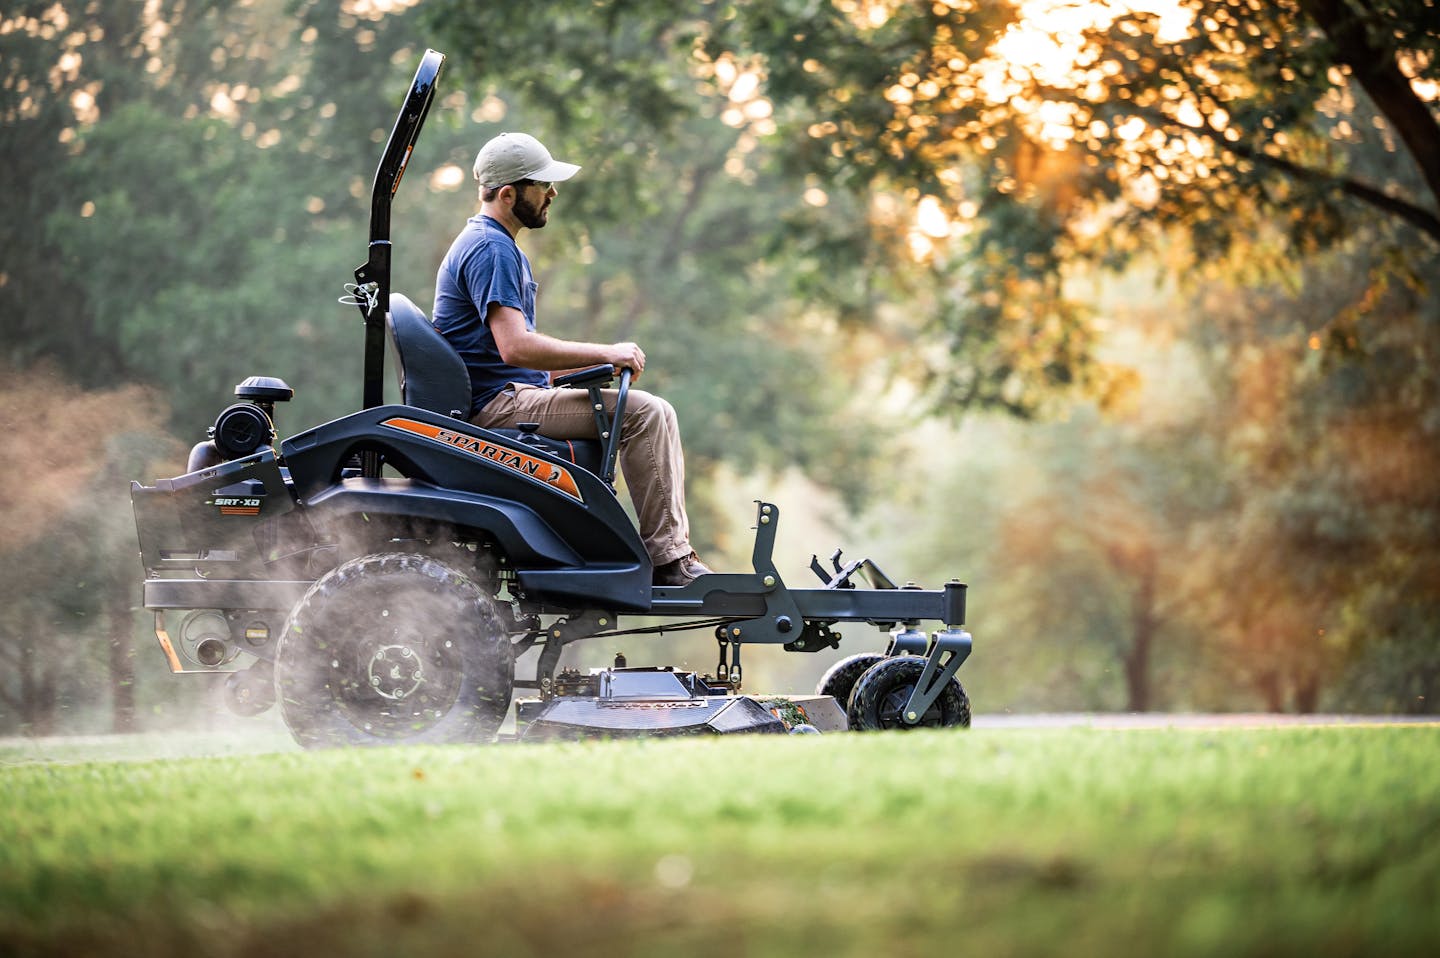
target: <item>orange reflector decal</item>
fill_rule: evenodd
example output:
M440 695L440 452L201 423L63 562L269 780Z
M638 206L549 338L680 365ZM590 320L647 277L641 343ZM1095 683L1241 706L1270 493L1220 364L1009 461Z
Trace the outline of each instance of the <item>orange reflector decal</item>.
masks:
M581 502L585 501L573 475L565 468L511 448L441 427L401 417L384 420L382 425L419 436L434 442L460 450L480 459L509 469L548 488Z
M181 673L185 671L174 648L164 624L164 611L156 611L155 630L157 639L166 657L172 673Z
M395 180L392 186L392 198L398 190L413 150L413 143L407 148L404 156L397 170Z

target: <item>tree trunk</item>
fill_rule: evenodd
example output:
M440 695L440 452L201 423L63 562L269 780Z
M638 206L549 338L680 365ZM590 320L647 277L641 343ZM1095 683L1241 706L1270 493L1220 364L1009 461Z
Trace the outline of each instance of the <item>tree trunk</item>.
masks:
M1124 657L1127 698L1126 711L1145 712L1152 706L1152 693L1150 677L1150 661L1158 623L1155 611L1155 567L1152 559L1143 565L1137 590L1132 599L1132 627L1131 644Z
M32 631L20 637L20 653L21 725L25 734L39 736L51 734L54 730L57 696L53 674L49 674L37 653Z
M1284 713L1284 698L1278 670L1272 669L1265 669L1257 674L1253 681L1254 686L1261 696L1265 703L1266 710L1273 713Z
M29 734L35 734L35 727L39 719L39 697L37 675L37 664L29 635L20 635L18 639L18 647L19 711L21 727Z
M1391 124L1417 165L1430 191L1432 202L1440 204L1440 130L1430 106L1421 100L1400 68L1393 50L1375 41L1374 36L1383 34L1383 25L1367 23L1346 0L1301 0L1301 6L1326 34L1335 47L1336 59L1350 67L1356 80Z
M109 665L112 705L112 732L127 733L136 730L134 649L133 636L133 624L128 584L118 583L112 587L107 618L109 623Z
M1313 714L1317 711L1321 687L1321 682L1318 672L1314 670L1306 670L1297 675L1293 698L1295 711L1300 714Z
M1418 668L1414 677L1415 685L1413 689L1415 694L1408 696L1403 708L1406 714L1434 714L1440 711L1440 665L1432 659L1427 667Z

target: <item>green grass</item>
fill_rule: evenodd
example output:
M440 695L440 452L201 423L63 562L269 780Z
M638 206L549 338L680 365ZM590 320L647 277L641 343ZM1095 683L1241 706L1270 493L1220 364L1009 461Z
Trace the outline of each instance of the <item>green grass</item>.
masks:
M1423 955L1440 950L1440 728L1331 727L1272 730L1023 730L301 753L59 764L1 752L0 786L0 954L134 955L371 954L618 955Z

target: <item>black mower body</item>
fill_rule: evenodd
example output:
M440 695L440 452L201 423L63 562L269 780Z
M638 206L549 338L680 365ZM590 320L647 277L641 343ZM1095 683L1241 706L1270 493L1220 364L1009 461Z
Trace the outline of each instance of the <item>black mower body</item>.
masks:
M272 448L148 487L132 486L143 564L153 593L174 597L187 590L189 607L212 607L211 597L224 588L266 596L265 582L313 580L335 565L343 549L355 555L409 530L446 529L446 534L487 548L538 605L558 609L595 605L627 612L650 611L652 568L638 535L612 489L590 471L551 452L557 443L513 430L491 431L411 406L391 405L363 410L287 439L280 446L284 469ZM355 464L364 452L377 454L400 475L364 478ZM286 587L274 599L288 610L293 589Z

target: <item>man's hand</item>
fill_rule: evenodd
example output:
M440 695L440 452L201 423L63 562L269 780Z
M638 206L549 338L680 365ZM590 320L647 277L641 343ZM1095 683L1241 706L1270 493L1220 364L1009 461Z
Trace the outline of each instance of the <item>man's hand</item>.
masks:
M637 380L643 371L645 363L645 356L642 349L634 342L622 342L610 346L606 362L620 368L629 368L632 372L632 381Z

